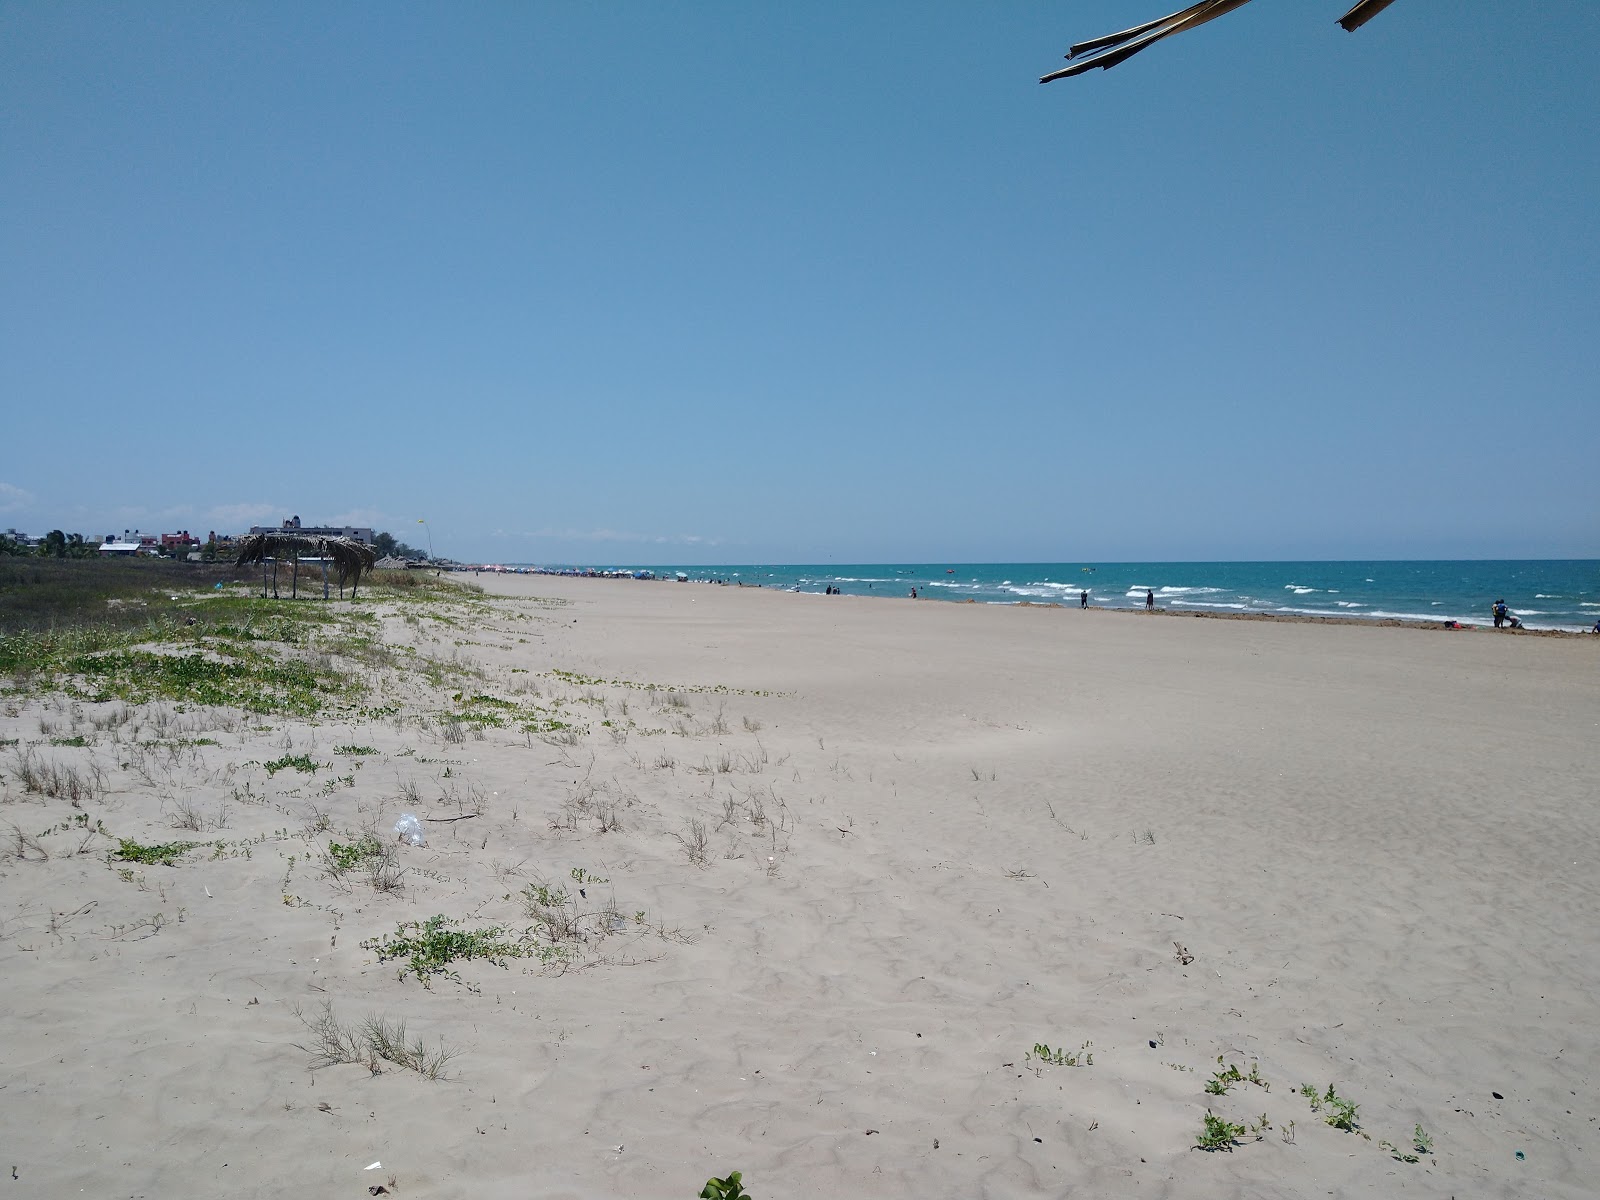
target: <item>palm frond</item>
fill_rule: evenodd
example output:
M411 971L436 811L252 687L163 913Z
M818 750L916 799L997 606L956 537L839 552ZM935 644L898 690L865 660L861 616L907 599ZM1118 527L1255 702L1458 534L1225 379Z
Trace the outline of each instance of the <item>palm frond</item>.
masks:
M1076 76L1096 68L1107 69L1125 61L1166 37L1195 28L1241 7L1249 0L1201 0L1186 8L1116 33L1073 44L1065 55L1072 65L1042 76L1040 83ZM1361 0L1337 22L1348 31L1354 31L1391 4L1394 0Z
M1394 0L1362 0L1337 21L1346 31L1353 32L1390 5Z

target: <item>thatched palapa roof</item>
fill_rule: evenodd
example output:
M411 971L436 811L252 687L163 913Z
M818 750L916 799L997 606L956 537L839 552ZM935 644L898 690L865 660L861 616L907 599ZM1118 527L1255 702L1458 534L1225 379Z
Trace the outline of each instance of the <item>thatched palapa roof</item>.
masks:
M338 570L342 585L347 578L356 586L363 572L371 570L377 557L373 548L352 538L320 536L286 530L245 536L238 542L237 565L247 565L286 558L296 560L305 557L320 557L333 562Z

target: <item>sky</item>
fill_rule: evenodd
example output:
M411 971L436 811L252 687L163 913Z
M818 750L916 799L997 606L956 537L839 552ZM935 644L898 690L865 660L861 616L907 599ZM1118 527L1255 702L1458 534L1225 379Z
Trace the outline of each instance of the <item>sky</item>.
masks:
M1341 0L1261 0L1108 70L1040 86L1070 44L1162 15L1176 0L980 4L944 2L179 3L0 0L0 529L227 533L281 521L370 525L463 561L640 564L1600 557L1600 86L1600 4L1400 1L1353 35L1336 26Z

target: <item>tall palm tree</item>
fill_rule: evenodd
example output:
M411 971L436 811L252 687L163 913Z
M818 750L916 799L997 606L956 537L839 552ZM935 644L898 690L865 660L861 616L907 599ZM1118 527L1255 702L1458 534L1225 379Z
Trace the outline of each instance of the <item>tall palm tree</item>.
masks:
M1041 83L1078 75L1095 68L1108 69L1124 61L1165 37L1196 27L1241 7L1249 0L1203 0L1185 9L1123 31L1076 44L1070 47L1065 57L1069 60L1081 59L1070 66L1043 76ZM1394 0L1361 0L1337 21L1347 32L1356 30L1389 5Z

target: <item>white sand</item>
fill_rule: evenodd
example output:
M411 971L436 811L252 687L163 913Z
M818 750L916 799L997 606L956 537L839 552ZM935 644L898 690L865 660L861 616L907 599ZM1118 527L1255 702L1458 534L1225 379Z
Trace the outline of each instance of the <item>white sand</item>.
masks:
M386 623L387 636L483 676L369 700L437 714L456 690L567 705L589 729L572 747L501 728L448 744L438 723L247 721L156 706L115 731L89 725L107 707L11 696L2 713L0 901L1 1171L16 1164L15 1196L355 1196L380 1183L400 1197L692 1197L708 1176L738 1169L757 1197L1597 1196L1600 929L1600 641L859 599L630 581L484 577L497 593L567 599L560 609L505 602L461 625ZM528 926L518 894L536 878L573 889L572 868L607 879L576 904L585 913L614 898L628 929L578 945L572 970L470 963L426 989L359 944L433 915ZM302 1021L326 1001L345 1022L382 1012L462 1051L440 1082L391 1064L310 1067ZM319 869L327 842L392 826L413 783L430 817L428 848L400 850L405 887L390 895ZM22 790L17 757L30 744L43 760L104 770L110 793L81 807ZM69 826L82 815L120 838L225 841L172 867L107 864L111 840ZM1272 1124L1225 1154L1192 1150L1208 1107L1228 1120ZM1357 1101L1362 1135L1330 1128L1297 1091L1306 1082ZM679 711L643 690L550 678L552 667L601 680L701 687ZM169 817L186 803L211 816L231 796L226 828L175 832ZM1271 1084L1204 1093L1219 1056ZM1041 1066L1027 1057L1036 1042L1094 1053L1093 1065ZM1396 1161L1378 1142L1408 1147L1420 1122L1434 1146L1416 1165ZM696 867L682 845L693 819L709 830L709 863ZM331 765L310 776L259 765L298 752ZM356 768L341 743L375 747ZM306 831L315 805L333 828ZM184 735L218 745L170 749ZM79 732L87 748L48 744Z

